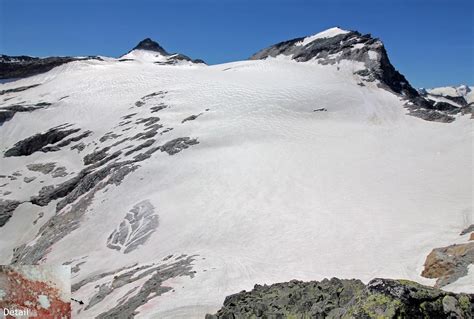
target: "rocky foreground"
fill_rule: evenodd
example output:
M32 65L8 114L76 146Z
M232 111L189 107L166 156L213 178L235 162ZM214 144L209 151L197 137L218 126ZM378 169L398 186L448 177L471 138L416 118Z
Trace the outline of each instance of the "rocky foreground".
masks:
M406 280L374 279L366 285L359 280L354 279L346 280L334 278L328 280L304 282L294 280L289 282L270 285L256 285L251 292L244 291L227 297L222 308L214 315L207 314L205 319L256 318L473 318L474 308L474 294L455 294Z

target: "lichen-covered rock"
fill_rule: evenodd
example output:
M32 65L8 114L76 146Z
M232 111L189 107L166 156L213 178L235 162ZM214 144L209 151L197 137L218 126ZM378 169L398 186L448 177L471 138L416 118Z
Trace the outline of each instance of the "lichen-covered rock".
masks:
M214 315L207 315L205 319L231 318L235 319L244 318L386 318L472 318L474 303L474 295L460 294L454 294L406 280L374 279L365 286L359 279L344 280L333 278L328 280L304 282L300 281L293 281L268 285L256 285L252 291L248 292L244 291L227 297L224 302L224 306Z

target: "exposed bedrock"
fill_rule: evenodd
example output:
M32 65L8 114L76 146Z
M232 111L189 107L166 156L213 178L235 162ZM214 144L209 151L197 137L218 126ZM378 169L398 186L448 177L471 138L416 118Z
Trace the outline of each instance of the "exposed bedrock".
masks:
M75 177L55 186L51 185L43 187L38 194L30 199L31 203L40 206L45 206L54 200L59 200L56 205L56 214L41 227L32 245L23 245L15 248L12 263L38 263L47 253L49 248L55 243L60 240L79 227L83 216L92 202L96 192L110 184L119 185L124 178L139 167L137 163L150 157L153 152L160 150L169 154L173 155L190 146L198 143L196 139L192 139L188 137L183 137L172 140L162 145L136 156L133 160L117 161L110 161L120 155L120 151L106 157L91 164L80 172ZM139 212L128 220L133 227L137 226L140 232L127 233L125 241L122 240L123 228L119 227L117 231L118 235L113 235L109 244L116 245L125 253L134 249L148 238L158 225L158 215L149 212L144 215L144 211L137 208ZM139 224L146 221L146 224Z
M158 227L159 223L159 217L155 210L154 206L147 200L144 200L134 206L126 215L124 219L120 224L110 235L107 241L107 247L117 250L126 254L134 250L139 246L145 243L148 239Z
M8 221L12 216L15 209L20 205L19 201L10 200L0 199L0 227L3 227Z
M427 256L422 274L425 278L437 278L436 285L438 287L442 287L455 281L461 277L468 275L468 266L474 264L474 242L470 242L468 243L451 245L446 247L436 248Z
M45 132L36 134L18 142L14 144L14 146L7 150L4 154L5 157L26 156L30 155L35 152L40 151L46 152L58 150L60 146L53 147L49 147L49 146L61 141L68 136L81 130L78 128L74 128L68 129L69 125L65 124L52 128Z
M125 163L113 163L95 172L90 172L84 171L74 178L63 183L55 187L49 186L45 187L41 190L39 195L31 199L31 203L42 206L47 205L51 200L62 198L57 204L56 208L57 214L55 215L39 229L37 237L33 244L29 245L24 244L14 249L12 263L34 264L40 261L46 254L51 246L79 227L83 216L92 202L96 192L102 189L107 185L112 184L119 185L126 175L135 170L138 167L132 163L127 162ZM66 208L70 203L70 207Z
M98 315L96 318L132 318L140 312L137 309L151 300L173 289L170 282L164 283L170 279L180 277L188 277L193 278L196 273L192 269L195 256L191 256L181 255L173 260L159 261L161 262L141 265L134 264L134 265L107 272L95 274L76 283L72 287L73 294L87 285L94 285L93 293L88 300L82 300L84 305L81 310L86 311L94 307L99 306L105 307L106 311ZM126 292L117 300L113 299L119 289ZM96 282L100 280L100 284Z
M226 297L223 307L214 315L206 315L206 319L231 318L357 318L472 318L474 303L474 295L449 293L436 288L425 286L406 280L374 279L365 285L358 279L345 280L334 278L328 280L304 282L300 281L293 281L268 285L256 285L250 293L245 291Z

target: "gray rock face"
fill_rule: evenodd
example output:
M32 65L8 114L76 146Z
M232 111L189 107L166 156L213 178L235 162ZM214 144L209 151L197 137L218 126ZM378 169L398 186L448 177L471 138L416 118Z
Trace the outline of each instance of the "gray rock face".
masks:
M13 215L13 211L20 205L19 201L8 200L0 199L0 227L3 227Z
M123 252L125 254L135 250L140 245L144 244L157 228L159 224L159 216L155 212L155 208L148 200L144 200L133 207L127 214L124 219L116 229L112 232L107 241L107 247Z
M425 278L437 278L436 285L438 287L442 287L455 281L461 277L468 275L468 269L469 265L474 264L474 242L467 242L469 243L451 245L446 247L436 248L427 256L422 274Z
M84 165L90 165L100 161L107 157L108 153L106 152L109 151L110 147L106 147L99 150L86 155L83 159Z
M118 185L126 176L138 167L130 162L121 162L119 163L112 163L96 171L92 171L84 170L77 176L55 187L51 186L43 187L38 196L31 198L31 203L41 206L46 206L51 200L62 198L57 204L56 211L61 213L55 215L39 229L37 237L33 245L28 246L22 245L16 248L13 255L12 263L21 263L32 264L36 263L46 255L47 251L52 245L66 236L71 232L79 227L81 220L91 203L95 193L110 184ZM71 205L68 210L67 205Z
M66 168L62 166L58 167L56 167L56 163L52 162L48 162L50 163L40 163L28 164L27 167L28 170L42 173L43 174L50 174L51 172L52 177L56 178L57 177L62 177L67 176ZM30 182L32 181L31 179Z
M51 162L47 163L39 163L29 164L27 165L27 169L31 171L40 172L44 174L48 174L52 172L55 168L57 163Z
M187 117L180 122L183 123L184 123L188 121L192 121L196 119L201 115L203 114L201 113L196 115L192 115L188 117Z
M26 156L30 155L35 152L40 151L46 152L51 151L59 150L59 146L53 148L51 147L47 148L47 146L54 144L62 140L66 137L81 130L78 128L67 129L70 125L65 124L60 126L52 128L47 131L43 133L39 133L18 142L14 144L14 146L7 150L4 155L6 157L22 156Z
M270 285L256 285L250 293L245 291L226 297L223 307L214 315L207 315L205 319L230 318L373 318L472 318L474 307L474 295L456 294L425 286L407 280L375 279L365 285L357 279L343 280L333 278L329 280L305 282L295 281Z
M24 177L23 181L26 183L29 183L35 180L37 178L34 176L32 177Z
M155 140L154 139L150 139L148 140L147 140L143 143L133 148L125 153L126 156L138 151L139 151L145 148L149 147L154 144Z
M84 308L79 310L87 310L96 306L108 298L115 290L120 289L127 291L113 306L107 305L107 311L99 315L98 318L131 318L138 313L137 309L152 299L173 289L162 284L169 279L184 276L193 278L195 273L192 269L192 263L194 260L195 256L190 256L182 255L173 259L166 258L159 262L141 265L135 264L111 271L95 274L85 278L78 282L73 284L71 290L73 294L82 289L82 287L89 285L95 285L94 292L88 300L83 300L82 304ZM139 282L144 280L144 284L139 284ZM100 284L95 283L100 280Z
M123 319L132 318L139 313L137 309L151 300L173 289L164 285L165 281L172 278L187 276L193 278L195 273L192 269L192 263L195 256L184 256L184 258L180 258L171 263L147 266L150 268L137 275L134 275L137 271L133 270L115 277L110 284L106 284L106 286L102 286L102 294L100 294L100 288L98 293L92 297L92 301L96 304L98 299L101 300L105 298L104 294L108 295L115 289L122 287L142 278L149 277L140 288L134 287L129 291L129 295L133 291L138 291L131 296L126 296L118 302L116 306L96 317L100 319L111 318ZM145 269L144 267L139 267L139 271Z
M182 138L177 138L170 141L161 146L160 145L160 150L169 154L169 155L173 155L178 153L184 149L187 149L189 146L198 144L199 143L196 139L192 139L188 137L180 137Z

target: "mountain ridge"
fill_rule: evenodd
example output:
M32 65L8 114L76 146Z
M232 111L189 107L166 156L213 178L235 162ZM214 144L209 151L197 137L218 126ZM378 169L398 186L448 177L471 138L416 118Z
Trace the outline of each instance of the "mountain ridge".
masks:
M280 56L285 56L297 62L305 62L314 61L320 64L339 64L345 60L361 62L364 66L354 72L363 81L368 82L379 81L382 87L386 87L393 92L402 96L408 101L406 107L410 114L431 121L450 122L454 120L453 114L469 112L469 109L454 107L447 109L443 106L424 98L391 63L384 45L380 39L374 38L369 34L362 34L357 31L349 31L334 27L313 35L291 39L270 46L259 51L251 56L250 60L273 58Z

